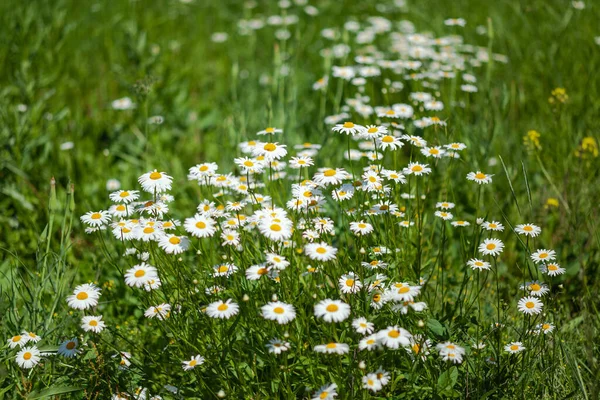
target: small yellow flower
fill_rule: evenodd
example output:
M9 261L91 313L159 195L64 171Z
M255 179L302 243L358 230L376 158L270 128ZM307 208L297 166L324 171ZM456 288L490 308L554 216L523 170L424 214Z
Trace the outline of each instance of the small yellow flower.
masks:
M575 153L576 156L582 158L594 157L594 158L598 157L599 153L599 149L597 141L594 137L588 136L583 139L580 145L576 150Z
M548 100L550 104L561 103L563 104L567 102L569 97L564 88L556 88L551 92L551 96Z
M532 150L541 149L540 140L538 139L542 136L541 135L540 133L534 130L529 130L525 136L523 138L523 142L524 144L527 148Z
M546 202L545 207L546 209L551 208L556 208L559 206L559 202L558 199L554 198L548 198Z

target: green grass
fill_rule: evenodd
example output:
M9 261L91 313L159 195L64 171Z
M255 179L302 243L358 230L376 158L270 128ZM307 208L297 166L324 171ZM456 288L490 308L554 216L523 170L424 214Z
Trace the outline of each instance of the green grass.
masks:
M275 27L267 26L248 36L238 35L239 19L282 14L276 2L261 2L252 10L238 1L79 2L7 1L0 4L0 245L0 335L5 344L0 353L0 398L38 398L69 392L72 398L107 398L118 391L132 393L139 385L170 399L165 383L180 387L185 398L213 398L221 388L229 398L306 398L325 383L336 382L340 398L596 398L600 397L598 279L600 259L598 155L576 153L585 137L599 138L600 92L598 30L600 7L591 1L580 11L566 1L411 1L402 9L392 7L393 2L311 1L321 12L312 18L295 5L284 13L300 16L285 42L274 38ZM410 19L418 32L430 32L436 37L457 32L468 43L508 57L467 70L477 76L479 92L470 94L459 91L460 80L441 81L438 96L446 108L436 114L448 122L448 129L427 128L423 136L434 143L464 142L468 147L455 162L441 161L420 188L412 181L392 192L391 199L422 219L423 227L408 235L386 219L376 223L377 236L359 241L347 232L348 219L326 190L325 214L335 220L337 235L329 242L339 249L340 260L316 278L301 276L309 260L289 249L284 252L296 269L283 271L281 284L247 282L242 275L247 266L261 262L269 242L260 236L246 237L243 254L222 249L218 240L203 243L201 256L186 251L182 261L153 250L151 261L166 273L163 299L184 305L184 314L165 323L144 318L143 311L158 299L124 285L123 273L132 263L120 256L126 247L108 235L86 235L79 217L88 211L109 208L107 179L118 179L124 189L139 189L137 177L155 168L174 177L172 216L182 220L193 215L197 204L213 192L186 180L188 168L202 162L218 162L221 172L235 172L232 158L240 156L237 145L268 125L285 129L278 141L292 146L306 141L324 144L314 163L319 167L352 167L343 157L347 141L322 120L340 109L338 80L331 77L327 91L312 91L312 84L336 65L353 65L353 61L321 57L320 50L348 40L354 56L362 51L347 32L335 43L320 36L322 28L341 28L348 19L365 23L371 15L382 15L394 22ZM469 362L452 366L441 362L435 349L424 363L413 363L403 350L352 357L358 339L348 324L324 324L312 318L314 304L325 297L341 298L335 280L346 271L361 272L355 264L367 258L357 250L375 244L404 249L390 258L390 278L414 282L425 274L430 279L422 294L430 309L424 313L398 317L388 310L372 315L378 331L396 323L437 343L450 339L470 348L474 337L486 334L491 342L481 354L469 350ZM530 322L516 311L520 283L528 279L528 253L538 248L555 249L566 274L552 280L552 294L544 299L548 317L558 326L551 338L531 339L523 332ZM241 317L221 323L189 310L216 300L204 294L209 270L226 253L241 267L224 296L242 304ZM475 297L477 280L463 265L473 256L483 234L473 227L476 217L503 222L506 248L498 263L499 278L490 270L481 295ZM23 330L33 330L44 338L39 347L52 352L63 340L77 337L86 346L75 360L52 356L31 371L18 368L5 340ZM109 328L99 335L86 334L78 327L83 312L68 309L65 299L77 284L95 282L104 289L96 315L103 315ZM531 341L531 350L511 359L503 352L499 369L484 360L495 353L497 299L504 324L502 343L521 337ZM256 316L257 310L275 294L298 309L298 318L285 329ZM381 77L366 86L375 106L407 102L410 91L434 91L386 72L384 77L405 82L400 94L383 94ZM445 198L458 204L454 216L472 222L464 234L432 217L436 202ZM381 366L392 372L392 382L375 395L361 388L360 378ZM332 337L354 346L349 357L321 356L311 349ZM267 354L264 343L288 330L293 348L287 357ZM534 244L511 233L514 225L527 222L539 224L544 231ZM400 169L412 159L424 160L406 144L397 156L386 154L385 166ZM282 206L291 196L289 184L271 183L262 191ZM493 183L480 188L464 179L468 172L479 170L494 174ZM194 353L208 358L202 367L184 373L180 363ZM138 106L133 111L112 110L111 101L129 95ZM125 371L118 368L117 350L134 353L133 367ZM532 150L522 142L529 129L540 133L540 149ZM349 300L360 315L371 315L365 297ZM548 102L554 88L564 88L569 99L564 103ZM401 200L400 192L427 193L423 203ZM448 17L466 18L466 28L443 26ZM228 32L226 43L211 42L213 32ZM164 116L163 125L148 125L147 118L156 115ZM353 114L355 123L370 124L376 121ZM378 38L378 49L389 51L389 40ZM343 100L357 92L346 83ZM56 179L56 198L51 197L51 178ZM74 142L71 150L59 149L64 142ZM367 362L367 370L358 369L359 360ZM549 198L558 200L558 206L546 205ZM477 34L477 25L488 30Z

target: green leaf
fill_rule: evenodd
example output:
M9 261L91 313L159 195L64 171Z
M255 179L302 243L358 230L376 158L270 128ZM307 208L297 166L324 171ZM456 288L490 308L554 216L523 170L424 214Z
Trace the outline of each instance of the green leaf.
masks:
M68 393L83 390L83 387L65 386L55 386L57 387L52 387L39 391L31 392L27 398L28 400L41 399L52 396L60 394Z
M445 332L445 329L443 325L437 320L433 319L428 319L427 324L428 328L435 334L439 336L443 336Z
M452 367L447 370L440 375L438 379L437 385L439 391L444 391L451 390L457 382L458 378L458 370L456 367Z

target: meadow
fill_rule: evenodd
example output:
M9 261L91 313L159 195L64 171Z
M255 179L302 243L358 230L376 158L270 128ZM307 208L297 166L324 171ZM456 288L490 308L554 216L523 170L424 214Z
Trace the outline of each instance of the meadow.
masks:
M0 357L0 399L520 399L600 399L600 217L600 136L600 4L592 1L533 0L377 1L292 0L25 1L0 1Z

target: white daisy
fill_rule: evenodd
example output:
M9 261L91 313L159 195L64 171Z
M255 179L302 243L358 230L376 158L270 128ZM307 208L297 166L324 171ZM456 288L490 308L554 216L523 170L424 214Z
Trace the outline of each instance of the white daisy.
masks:
M231 300L233 299L229 299L224 302L221 300L209 304L206 310L207 315L212 318L228 319L239 312L239 305Z
M102 316L83 316L81 322L81 326L83 330L87 332L91 331L96 333L100 333L106 326L105 322L102 320Z
M485 239L480 245L478 249L480 253L484 255L488 255L495 256L499 255L503 250L504 246L503 242L498 239L492 238L490 239Z
M543 303L536 297L525 297L520 299L518 303L518 310L528 315L541 313L543 307Z
M351 310L349 305L339 300L325 299L316 304L314 308L314 312L316 317L322 318L326 322L340 322L348 318Z
M101 291L98 287L93 284L84 284L76 287L72 295L68 296L67 299L68 304L71 308L83 310L96 306L100 297Z
M388 328L378 332L377 335L379 341L385 346L389 348L396 349L402 346L410 346L410 342L412 335L406 329L396 326L390 326Z
M182 361L182 366L185 372L192 369L205 363L205 358L199 355L194 355L196 356L192 356L190 360L188 360Z
M265 306L261 307L262 315L265 319L277 321L280 324L287 324L295 318L296 314L295 309L292 305L288 304L279 301L267 303Z
M154 194L161 193L171 189L172 177L163 172L159 172L155 170L147 173L139 177L138 181L144 190L145 191Z
M39 363L41 359L41 354L39 350L34 346L26 347L20 350L16 355L15 360L21 368L30 369Z
M319 261L324 262L334 260L336 257L337 249L331 246L324 242L318 243L310 243L305 245L305 253L310 259Z

